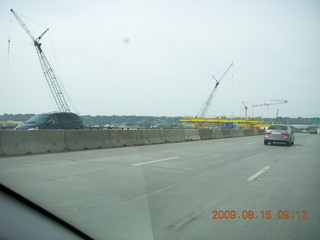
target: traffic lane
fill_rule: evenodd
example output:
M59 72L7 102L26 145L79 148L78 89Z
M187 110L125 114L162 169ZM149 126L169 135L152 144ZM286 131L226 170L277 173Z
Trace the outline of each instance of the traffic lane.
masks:
M222 144L219 148L222 148L227 147L228 148L232 145L234 145L228 142L230 141L225 142L227 143ZM114 215L116 216L120 216L122 215L116 214ZM150 181L145 181L148 182ZM140 185L142 184L137 184ZM138 191L133 191L136 192ZM82 185L81 183L80 185ZM176 168L177 170L177 167ZM52 191L52 188L51 189ZM72 192L72 189L71 190Z
M223 152L230 148L235 149L242 145L237 142L246 143L253 143L249 138L238 139L235 144L231 139L219 141L215 141L161 145L140 148L130 148L101 151L81 152L70 154L54 154L22 158L17 158L18 164L13 164L13 159L7 159L5 171L0 174L14 188L36 202L69 221L84 227L89 226L88 231L101 237L107 234L122 239L129 234L131 240L134 235L139 239L141 232L148 233L153 228L147 227L143 231L135 226L134 222L140 226L150 226L149 209L145 203L145 198L186 183L192 175L197 175L197 171L206 171L206 162L211 165L213 152L216 156L216 167L222 166L233 158L223 160ZM180 159L171 159L183 162L171 162L168 166L161 161L138 166L132 164L149 162L155 159L174 156L181 153ZM157 173L153 172L150 179L147 175L150 171L144 171L147 165L151 166L155 164ZM105 220L105 215L110 215L109 221ZM128 226L127 231L123 231L123 226ZM129 212L134 213L129 217L127 216ZM197 157L202 154L203 160ZM109 166L120 166L116 169ZM106 221L108 226L105 233ZM124 211L127 207L131 208ZM133 208L129 207L133 204Z
M319 204L320 199L319 192L319 179L318 175L319 165L319 151L317 147L320 141L314 142L314 146L301 145L298 140L298 145L294 148L268 146L267 152L272 164L270 169L253 181L244 181L244 177L229 174L229 167L220 169L220 174L208 175L208 178L204 178L202 183L197 184L198 188L204 186L199 192L195 191L179 201L185 203L191 199L199 198L195 207L190 209L191 203L186 204L190 208L181 207L180 213L184 208L185 216L181 215L176 223L170 225L171 234L167 231L162 231L168 234L164 239L173 239L177 235L182 239L207 239L211 237L219 239L300 239L319 239ZM208 221L208 215L204 214L199 216L193 213L202 212L210 207L214 210L235 210L239 216L244 211L255 211L255 218L251 220L247 219L224 220L220 219ZM289 210L292 215L289 219L277 219L278 210ZM308 219L297 219L297 211L308 210ZM262 211L271 210L273 219L262 219ZM168 214L164 214L165 218L156 222L164 222L168 215L179 206L174 205L168 210ZM276 152L280 149L282 154L269 155L269 149ZM160 212L165 206L160 206L155 212ZM306 138L301 138L301 143L308 142ZM303 157L309 152L308 160ZM161 229L156 236L162 236ZM199 204L199 199L206 200ZM256 161L264 160L259 157ZM237 173L235 168L231 172ZM165 223L161 228L165 230ZM169 206L170 201L164 205ZM300 159L305 159L304 163Z
M59 153L18 157L0 158L1 170L0 179L5 179L10 186L29 183L69 177L76 175L87 174L92 174L96 172L112 170L120 167L130 167L134 164L144 163L150 161L156 161L170 158L181 157L174 159L178 168L188 164L193 165L195 161L185 162L179 165L179 161L184 157L193 156L193 159L200 159L195 166L191 166L191 168L201 168L202 159L209 159L206 164L218 164L225 161L225 154L236 148L242 148L244 143L253 143L249 136L241 139L226 139L183 143L155 145L136 147L131 147L99 150L63 153ZM215 161L210 161L213 154ZM204 164L202 167L206 167Z
M282 202L284 190L282 189L278 190L278 185L273 190L267 182L264 186L259 185L248 192L246 184L242 187L234 183L244 179L241 171L237 172L238 166L238 162L233 162L234 167L230 168L230 159L237 159L240 161L251 161L263 160L259 155L242 157L238 155L235 157L225 156L219 167L219 171L213 173L207 172L176 184L159 190L155 194L151 193L148 194L148 203L153 226L153 233L156 239L193 239L193 237L199 239L207 239L212 236L218 237L220 239L238 239L240 235L247 239L255 239L262 236L271 239L276 239L280 237L284 239L300 239L306 237L312 239L315 235L316 228L315 227L316 219L312 219L303 223L298 222L292 219L293 222L284 222L280 223L274 222L265 223L262 219L254 219L254 222L249 223L242 219L235 223L231 223L226 220L217 220L222 221L214 226L209 225L207 210L213 206L221 205L217 209L230 209L230 206L234 206L238 213L246 209L249 211L254 210L259 213L265 209L278 209L278 205L274 203L269 203L272 196ZM185 169L189 169L186 165L193 161L189 158L187 161L179 162L174 162L175 166L172 166L172 162L157 162L156 165L144 165L149 169L157 169L158 174L150 173L150 178L146 177L146 183L152 185L153 176L162 176L161 172L166 173L170 170ZM273 158L268 154L269 163L275 164L285 157L290 157L296 154L296 149L278 146L274 148L263 150L276 152L279 157ZM223 181L223 184L212 184L212 189L208 186L208 182L218 183ZM219 147L230 147L233 145L228 142ZM168 177L161 178L155 182L160 183ZM285 196L292 201L293 197L286 193ZM267 188L270 194L263 195ZM202 168L210 165L201 163ZM261 193L256 196L261 189L265 189ZM238 173L240 178L235 179ZM279 192L278 196L273 192ZM287 187L286 190L293 190ZM273 211L274 215L278 211ZM230 232L230 228L235 230ZM175 165L180 163L179 167ZM195 163L203 162L203 160ZM235 198L234 203L231 202ZM191 155L187 153L184 155ZM287 203L286 206L290 207Z
M207 239L212 233L211 221L208 221L208 209L212 209L215 204L221 201L226 203L234 198L234 191L247 193L239 186L247 176L252 170L243 172L243 166L257 163L258 167L270 163L271 159L263 159L263 153L271 150L279 155L284 154L290 148L274 147L260 145L261 136L252 138L226 139L222 140L153 146L147 149L137 148L124 149L126 156L138 154L143 159L147 159L157 148L155 156L167 154L167 157L181 153L181 157L170 160L153 162L139 166L113 170L115 174L110 176L108 171L109 180L102 170L92 178L92 173L69 176L69 178L50 180L51 186L47 183L43 185L24 186L27 190L35 193L35 188L40 190L47 187L48 191L43 194L51 196L43 202L48 203L48 207L52 207L50 200L54 193L59 193L59 189L64 192L64 196L55 196L56 200L60 200L59 205L52 208L56 211L67 210L66 218L71 217L76 223L93 231L94 236L102 238L107 235L113 238L123 239L129 235L131 240L135 236L141 237L141 233L152 233L156 239L169 239L185 232L198 235L204 234ZM80 164L82 158L77 153L77 159L72 159ZM127 198L117 199L122 194L127 194ZM244 224L240 222L232 227L236 228ZM146 226L143 231L135 225ZM235 204L227 204L228 210L231 206L238 206ZM185 228L191 226L192 231L188 232ZM103 152L99 152L97 159L101 158ZM233 154L225 150L233 148ZM105 187L106 182L114 183ZM87 191L89 197L83 191L84 187ZM204 226L206 231L201 233ZM117 200L110 199L110 195ZM161 215L165 219L158 219ZM131 159L132 163L137 159ZM129 173L124 169L130 169ZM101 191L101 185L105 191ZM22 185L19 190L23 190ZM130 187L129 182L133 183Z
M237 149L248 147L247 143L251 143L254 141L250 138L232 139L226 139L186 143L156 145L152 146L136 147L91 151L57 154L50 154L11 158L5 158L0 161L1 167L0 177L1 181L5 181L8 185L17 189L21 186L22 190L28 185L42 186L46 183L51 184L61 180L70 181L74 179L84 179L88 176L100 176L100 174L106 178L108 184L112 184L111 179L117 179L124 174L127 175L126 170L120 170L123 168L133 167L140 163L151 162L142 166L154 165L158 167L153 171L146 171L147 178L149 173L152 174L147 183L149 189L157 189L172 185L181 178L188 178L190 174L194 174L198 171L202 171L206 169L221 167L233 161L243 157ZM134 176L134 172L130 168L127 179L130 175ZM24 193L32 197L32 191L26 191ZM168 161L153 162L164 159L173 159ZM237 152L237 154L229 154L230 150ZM256 149L256 154L259 154L260 149Z
M284 222L276 222L277 219L267 220L267 223L260 219L249 220L237 219L233 223L228 220L218 220L213 224L209 220L211 216L208 216L208 209L227 210L232 207L239 213L245 210L249 211L254 210L257 214L261 211L271 209L274 217L279 206L273 199L274 198L281 202L285 202L286 206L290 207L287 203L288 199L294 202L294 196L290 197L290 188L286 187L288 193L276 185L274 187L267 182L248 189L243 172L239 169L238 165L228 164L219 167L215 172L209 171L205 171L200 174L193 174L184 180L171 185L166 184L166 187L159 188L147 194L149 210L155 239L207 239L213 236L218 237L218 239L239 239L239 235L246 239L257 239L259 236L267 239L277 239L280 237L284 239L297 239L306 238L313 239L317 231L315 227L316 219L312 218L308 221L302 223L297 221L297 219L284 220ZM158 184L165 180L169 176L167 175L161 179L162 173L166 173L170 170L178 173L177 166L169 166L176 162L165 161L165 162L153 164L146 164L143 168L145 173L150 173L150 177L144 177L147 184L152 185L153 176L159 176ZM116 222L111 221L107 223L113 231L114 235L108 235L122 240L124 236L119 237L119 234L124 232L129 233L132 239L135 228L128 227L131 221L137 222L133 220ZM124 208L129 211L134 208L133 201L124 205L114 207L108 214L118 217ZM274 151L280 150L283 155L289 157L296 153L294 148L289 149L285 146L284 148L275 147ZM271 159L275 163L279 163L278 159ZM186 165L178 167L180 169L186 169ZM150 169L156 169L158 173L151 172ZM260 180L264 176L262 175L253 182ZM127 226L126 231L123 231L123 226ZM189 159L186 163L190 163L193 159ZM287 198L283 200L283 192ZM248 160L253 160L250 156ZM133 214L133 218L137 215ZM90 220L94 220L95 216Z

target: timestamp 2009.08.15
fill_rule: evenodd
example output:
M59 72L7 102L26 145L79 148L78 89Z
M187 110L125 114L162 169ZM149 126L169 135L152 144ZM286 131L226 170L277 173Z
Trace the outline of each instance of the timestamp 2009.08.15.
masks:
M305 210L292 211L286 210L279 210L275 212L273 212L270 210L257 211L249 210L238 211L232 210L216 210L212 211L213 214L212 219L307 219L308 212Z

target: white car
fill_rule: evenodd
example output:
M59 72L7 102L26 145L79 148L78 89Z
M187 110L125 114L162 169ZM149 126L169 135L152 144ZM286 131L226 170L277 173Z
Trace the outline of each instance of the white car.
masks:
M264 136L264 144L267 145L270 143L281 142L286 143L288 147L289 146L294 144L294 134L290 126L289 125L279 124L272 124L274 125L270 125L266 130Z

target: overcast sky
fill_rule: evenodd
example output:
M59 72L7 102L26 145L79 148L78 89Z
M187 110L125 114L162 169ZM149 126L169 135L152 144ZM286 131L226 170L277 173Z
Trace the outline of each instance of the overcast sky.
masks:
M320 117L320 1L316 0L183 0L91 0L57 0L53 1L33 0L0 0L0 114L31 113L43 113L57 110L43 74L32 42L11 13L10 8L28 18L20 17L31 30L36 38L48 27L50 29L41 40L43 49L77 109L81 115L133 115L174 116L197 115L215 85L212 75L219 79L232 62L234 65L220 83L208 115L244 116L242 100L253 104L262 104L271 100L288 100L287 104L272 105L268 107L249 108L248 115L275 117L279 108L279 116L300 117Z

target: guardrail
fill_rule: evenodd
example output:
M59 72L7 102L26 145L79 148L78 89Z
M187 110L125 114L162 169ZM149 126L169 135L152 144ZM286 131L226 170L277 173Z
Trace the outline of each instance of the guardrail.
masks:
M28 131L0 131L0 156L7 156L33 154L74 151L93 149L112 148L116 147L133 146L166 143L215 139L259 135L263 134L264 130L253 129L243 130L230 130L196 129L172 129L168 130L152 129L132 130L128 131L116 130L92 130L87 129L83 130L50 130Z

